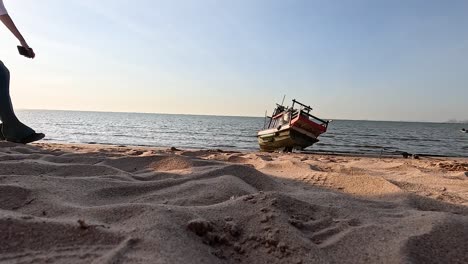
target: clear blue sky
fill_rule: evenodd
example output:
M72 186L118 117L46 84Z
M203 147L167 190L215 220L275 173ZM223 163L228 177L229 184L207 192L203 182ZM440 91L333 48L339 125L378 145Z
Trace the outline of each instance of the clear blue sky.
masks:
M7 8L30 44L36 50L37 59L30 61L16 54L16 42L4 28L0 29L0 57L12 72L12 93L16 108L178 113L261 116L286 94L288 99L297 98L315 107L316 114L325 118L442 121L450 119L468 119L468 0L437 1L423 0L322 0L166 0L4 0Z

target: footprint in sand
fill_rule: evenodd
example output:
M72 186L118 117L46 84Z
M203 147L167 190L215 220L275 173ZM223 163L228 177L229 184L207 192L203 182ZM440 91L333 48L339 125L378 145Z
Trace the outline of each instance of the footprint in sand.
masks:
M315 220L305 221L292 216L289 221L291 225L295 226L298 229L311 241L316 245L320 247L325 247L331 245L336 242L340 240L344 235L348 233L352 227L357 227L362 223L357 219L334 219L331 217L327 217Z
M361 222L357 219L343 219L337 218L336 213L333 208L326 207L310 204L290 197L282 196L277 201L275 206L285 214L289 216L288 222L297 229L314 244L320 247L325 247L333 244L338 241L354 228L361 225Z

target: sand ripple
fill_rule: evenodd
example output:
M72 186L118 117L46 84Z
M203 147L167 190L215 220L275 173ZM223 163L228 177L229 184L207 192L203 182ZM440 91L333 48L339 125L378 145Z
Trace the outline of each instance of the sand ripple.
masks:
M233 153L217 151L190 151L102 146L42 144L26 146L0 142L0 263L403 263L467 263L468 211L468 178L465 171L466 159L423 158L419 160L329 156L298 154Z

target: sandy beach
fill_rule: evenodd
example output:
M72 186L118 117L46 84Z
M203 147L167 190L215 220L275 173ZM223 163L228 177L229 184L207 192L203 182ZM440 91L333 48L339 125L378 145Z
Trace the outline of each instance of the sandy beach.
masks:
M274 154L254 152L247 153L212 150L186 150L118 146L57 144L41 143L29 146L0 141L0 263L468 263L468 159L424 157L414 159L302 154Z

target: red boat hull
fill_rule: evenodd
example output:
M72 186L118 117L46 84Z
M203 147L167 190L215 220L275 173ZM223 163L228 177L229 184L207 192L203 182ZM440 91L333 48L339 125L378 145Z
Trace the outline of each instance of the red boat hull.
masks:
M311 120L306 116L300 115L299 115L291 121L291 127L296 127L306 131L313 134L317 137L323 133L325 133L327 129L328 128L324 126L316 123Z

